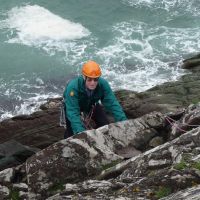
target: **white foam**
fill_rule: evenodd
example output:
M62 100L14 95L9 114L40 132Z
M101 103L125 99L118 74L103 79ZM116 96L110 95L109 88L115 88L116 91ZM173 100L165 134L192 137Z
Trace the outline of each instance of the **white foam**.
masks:
M0 111L3 113L0 117L0 121L2 121L9 118L19 115L27 115L31 114L36 111L38 111L40 106L46 102L48 98L54 98L61 97L58 94L54 93L50 93L41 95L38 94L37 96L28 98L27 99L23 99L23 103L19 104L21 105L16 105L14 111L5 111L1 109Z
M6 29L10 33L8 36L8 42L13 43L18 43L44 49L49 55L53 55L61 51L65 62L70 66L80 66L88 58L97 58L102 66L103 74L109 81L114 90L124 88L140 92L167 81L176 80L186 72L178 67L179 61L183 58L179 55L186 55L195 53L200 50L200 35L199 28L172 28L136 21L132 20L115 24L111 29L112 39L106 42L104 47L97 49L99 43L98 38L94 38L88 30L80 24L72 22L52 13L48 10L37 5L16 7L8 12L6 20L0 22L0 29ZM24 79L17 78L12 81L7 81L1 84L1 90L4 95L18 101L14 112L4 112L3 117L4 118L20 114L29 114L38 109L40 104L48 97L54 97L58 94L45 92L45 85L42 79L36 77L36 83L32 84L26 76ZM168 11L169 20L175 19L171 16L183 14L180 11L192 13L192 16L200 14L200 9L192 5L196 0L186 1L188 0L178 1L164 0L160 1L154 0L123 0L123 2L135 8L148 7L147 9L156 13L157 9ZM174 61L173 68L169 63ZM23 103L19 105L19 101L23 101ZM20 93L21 96L16 96ZM1 114L4 111L0 110Z
M30 114L38 110L39 110L40 105L44 104L48 98L54 98L59 97L59 95L54 93L50 93L48 94L43 94L39 95L39 93L37 96L28 98L29 99L24 99L24 101L20 106L16 106L15 109L15 113L13 113L13 115Z
M20 7L16 7L12 9L8 12L8 18L4 22L4 28L6 23L8 28L16 31L16 35L9 39L9 42L14 43L20 43L28 45L37 45L46 44L48 45L54 41L58 42L59 41L71 40L80 39L89 35L91 33L79 23L75 23L66 19L64 19L59 16L52 13L48 10L40 6L36 5L27 5Z
M4 79L0 79L1 91L4 95L3 96L2 103L0 106L0 121L18 115L30 114L38 110L39 110L40 105L45 103L46 102L48 98L53 98L60 97L59 92L58 92L60 88L58 88L52 84L52 89L50 93L48 89L51 86L47 83L45 84L43 79L35 74L34 74L30 77L29 78L31 79L26 79L23 77L27 75L23 74L12 76L12 80L8 81Z
M169 12L171 16L183 15L183 13L188 13L192 15L193 16L198 16L200 15L200 11L199 2L196 0L189 0L191 1L185 0L160 0L162 1L154 0L122 0L123 3L127 5L131 6L135 8L142 7L147 7L154 10L160 9L165 10Z
M2 110L2 112L4 112L0 117L0 122L6 119L8 119L12 117L13 117L13 116L12 112L6 111L6 112Z
M64 56L62 62L68 63L69 66L78 65L76 64L82 62L85 52L87 48L93 48L95 41L93 37L89 37L91 34L89 30L79 23L75 23L71 21L54 14L48 10L43 7L36 5L25 5L27 6L15 7L7 12L7 19L0 21L0 29L6 29L8 33L8 38L7 43L16 43L34 47L40 49L44 50L47 54L51 56L56 55L61 52Z
M134 21L124 22L116 24L113 28L113 40L111 40L109 45L99 50L96 54L104 61L103 68L103 73L108 80L112 80L111 84L114 89L119 89L123 88L141 92L139 91L144 91L156 85L169 81L175 81L186 72L179 66L182 57L179 55L186 55L198 52L200 48L200 40L199 42L200 33L197 28L189 28L185 29L179 28L172 28L161 26L153 27L142 22ZM170 64L173 63L173 66Z

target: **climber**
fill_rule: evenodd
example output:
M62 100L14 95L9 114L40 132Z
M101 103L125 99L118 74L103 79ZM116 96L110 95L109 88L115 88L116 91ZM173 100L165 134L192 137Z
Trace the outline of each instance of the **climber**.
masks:
M89 129L90 120L94 121L96 125L95 129L96 128L109 124L109 121L106 115L106 111L111 113L114 118L116 122L126 120L127 118L109 85L109 84L105 79L101 77L101 70L99 65L95 62L90 60L83 65L82 70L82 75L79 76L71 80L67 85L63 95L64 99L65 108L66 126L66 130L63 138L67 138L73 135ZM86 116L86 120L82 120L81 115L82 112Z

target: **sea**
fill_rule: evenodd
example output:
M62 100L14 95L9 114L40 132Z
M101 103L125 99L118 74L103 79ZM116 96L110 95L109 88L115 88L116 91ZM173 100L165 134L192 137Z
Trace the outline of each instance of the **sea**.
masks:
M17 115L28 114L38 110L41 104L47 101L48 98L53 98L62 96L67 81L75 76L80 75L82 65L88 60L94 60L101 65L103 77L108 80L113 90L125 89L140 92L148 89L165 82L178 80L181 76L190 72L181 68L182 61L186 58L197 54L200 50L200 0L85 0L0 0L0 121Z

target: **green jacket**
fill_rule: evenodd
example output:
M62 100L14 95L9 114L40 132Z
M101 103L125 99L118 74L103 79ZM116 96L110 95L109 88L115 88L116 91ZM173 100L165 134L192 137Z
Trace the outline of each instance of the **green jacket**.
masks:
M98 81L98 84L94 91L92 97L88 97L85 87L85 82L82 76L79 76L68 83L64 92L64 99L66 107L66 112L68 120L71 122L71 126L74 134L76 134L85 130L86 130L82 121L81 122L80 114L81 112L88 113L91 109L92 105L99 102L99 99L107 111L111 112L115 119L115 121L122 121L127 119L120 105L117 100L108 83L106 80L100 77Z

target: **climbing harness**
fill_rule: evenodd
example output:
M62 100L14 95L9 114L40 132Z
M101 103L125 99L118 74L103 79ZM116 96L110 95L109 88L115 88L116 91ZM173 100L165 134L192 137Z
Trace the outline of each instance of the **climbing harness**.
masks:
M84 125L87 130L91 129L93 128L90 123L91 123L92 119L92 115L93 115L95 109L95 105L93 105L90 111L87 115L84 115L84 113L81 113L81 120L82 120ZM66 108L65 104L64 99L61 101L60 110L60 121L59 125L65 128L65 129L67 128L66 121Z

